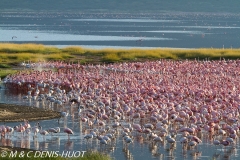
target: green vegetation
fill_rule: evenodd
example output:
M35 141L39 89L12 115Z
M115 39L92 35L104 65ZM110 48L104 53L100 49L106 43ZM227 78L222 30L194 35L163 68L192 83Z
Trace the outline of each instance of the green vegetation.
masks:
M0 68L0 78L3 78L10 74L13 74L17 72L17 70L11 69L4 69Z
M24 61L26 62L30 61L32 62L36 62L40 60L60 60L68 62L70 61L76 63L86 64L89 63L93 64L125 62L142 61L150 60L169 59L179 60L184 59L196 59L203 60L207 58L211 60L216 60L221 58L230 59L236 59L240 58L240 49L209 49L205 48L197 49L161 49L163 48L157 49L101 49L97 50L91 49L87 49L79 47L74 46L61 49L53 47L50 47L39 44L20 44L4 43L0 43L0 76L3 77L12 72L10 68L18 65Z

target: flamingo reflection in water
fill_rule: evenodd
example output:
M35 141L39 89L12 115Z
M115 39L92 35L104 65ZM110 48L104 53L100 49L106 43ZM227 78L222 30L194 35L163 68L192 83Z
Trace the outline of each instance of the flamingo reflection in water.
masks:
M65 150L69 150L70 151L74 149L74 142L69 140L70 141L68 141L64 144L65 148Z
M49 142L45 141L42 141L38 142L39 146L39 150L47 150L49 147Z
M51 98L57 110L66 112L70 110L72 116L75 110L81 122L86 135L90 134L90 130L97 129L98 133L97 143L105 146L112 143L112 138L105 138L109 134L117 133L113 136L117 137L119 132L124 130L132 138L136 138L141 137L142 141L157 142L157 138L168 144L169 153L176 148L174 146L179 144L174 135L179 134L187 138L187 142L181 141L184 149L184 145L192 146L192 150L198 151L197 146L201 143L206 133L211 139L214 134L216 139L222 139L225 141L228 136L231 144L236 143L239 132L239 108L240 96L239 75L240 73L239 60L199 61L195 60L191 61L187 60L174 61L168 60L161 60L153 62L138 62L117 64L101 65L84 65L59 62L40 62L30 66L34 66L40 65L44 68L55 67L59 72L48 71L32 71L27 75L21 72L13 76L8 76L4 81L7 88L16 88L26 94L30 89L26 86L31 83L32 91L37 91L37 87L33 82L33 77L47 84L43 91L39 88L39 92L36 96L40 98L40 94L45 94L41 101L49 101ZM130 123L131 127L123 127L126 123ZM69 140L70 133L66 132ZM223 142L219 145L226 145ZM51 96L47 95L51 91ZM195 156L197 152L193 152Z

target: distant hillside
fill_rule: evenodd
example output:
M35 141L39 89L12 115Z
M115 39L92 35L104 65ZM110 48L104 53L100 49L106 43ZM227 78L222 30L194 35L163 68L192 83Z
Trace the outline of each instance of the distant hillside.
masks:
M239 8L240 4L240 0L178 0L0 0L0 12L11 11L62 11L83 12L87 12L85 11L92 12L163 12L167 11L194 12L229 12L240 13L240 9Z

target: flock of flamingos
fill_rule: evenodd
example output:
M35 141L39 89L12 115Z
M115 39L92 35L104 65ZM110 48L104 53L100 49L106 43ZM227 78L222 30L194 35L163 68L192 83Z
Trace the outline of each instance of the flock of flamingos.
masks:
M46 103L50 106L59 106L62 108L60 121L66 117L69 113L65 106L69 106L77 112L79 119L84 125L86 129L84 138L88 141L98 141L101 146L107 146L117 136L121 136L126 146L138 139L146 140L154 146L158 146L162 143L167 143L169 152L176 147L176 142L180 142L182 150L192 150L192 154L198 155L200 152L197 146L202 143L204 136L208 137L210 143L221 148L225 153L228 148L235 148L237 144L240 133L239 112L240 114L240 60L223 60L210 61L208 60L201 61L193 60L166 60L139 62L98 65L83 65L58 61L30 63L22 63L21 65L27 69L20 71L16 74L8 76L2 80L6 88L10 90L14 90L25 94L24 98ZM24 132L31 133L35 135L61 132L59 128L53 128L44 130L38 125L34 127L30 127L26 121L23 125L17 126L13 128L2 125L0 130L3 136L16 132ZM66 128L62 131L68 134L73 134L71 128Z

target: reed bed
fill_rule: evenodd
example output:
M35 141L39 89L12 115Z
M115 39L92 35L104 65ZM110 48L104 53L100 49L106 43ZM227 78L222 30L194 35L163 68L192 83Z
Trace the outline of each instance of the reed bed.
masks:
M47 54L42 54L24 53L10 53L12 54L6 53L0 53L0 62L3 66L4 63L6 65L12 63L20 63L24 61L29 61L36 62L40 60L64 60L75 57L68 54L62 53L57 53ZM1 69L1 65L0 67Z
M4 69L0 68L0 77L1 79L5 77L10 74L13 74L17 72L17 70L13 69Z
M26 44L21 44L5 43L0 43L0 53L28 53L45 54L60 52L58 51L61 50L55 47L43 46L45 45L39 44L30 44L32 43Z
M0 43L0 63L3 64L20 63L23 61L31 60L32 62L40 60L60 60L77 62L90 63L112 63L116 62L137 61L167 59L181 60L182 59L197 59L202 60L207 58L211 60L214 60L222 58L229 59L236 59L240 58L240 49L223 49L215 48L185 49L173 49L169 48L149 49L94 49L87 49L79 47L73 46L68 47L61 49L53 47L46 46L39 44L20 44L4 43Z

